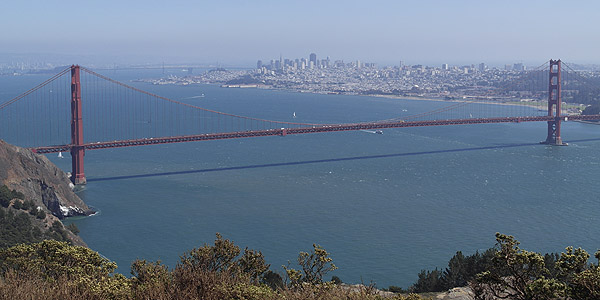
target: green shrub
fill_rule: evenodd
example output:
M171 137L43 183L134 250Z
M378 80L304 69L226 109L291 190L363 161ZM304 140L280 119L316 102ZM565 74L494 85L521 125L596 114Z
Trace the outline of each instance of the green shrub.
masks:
M282 289L284 286L283 279L280 274L277 273L270 270L268 270L268 271L264 273L262 279L261 278L261 283L265 284L274 290Z
M48 282L54 282L61 279L68 278L68 284L87 291L91 294L104 299L123 299L130 291L129 279L120 274L112 274L116 269L117 265L100 255L96 252L84 247L72 246L65 242L46 240L35 244L20 244L0 251L0 275L4 275L9 271L13 271L26 278Z
M435 292L444 291L456 287L466 286L468 282L474 279L477 274L486 270L491 266L495 251L494 249L489 249L480 254L478 251L476 253L465 257L460 250L449 260L448 267L444 270L440 270L436 269L432 271L423 270L419 273L417 282L411 286L409 290L416 292Z
M9 206L11 201L13 197L11 192L6 185L2 185L1 187L0 185L0 205L5 208Z
M73 223L72 223L67 226L67 229L73 233L73 234L78 235L80 231L77 226Z
M404 290L402 287L394 286L389 286L389 288L387 290L394 293L406 293L409 291Z
M31 200L27 200L23 202L22 205L21 209L27 211L31 209L31 208L35 206L35 203Z
M331 282L333 282L333 283L338 285L343 283L341 279L337 276L334 275L333 277L332 275Z
M300 252L297 259L298 264L302 269L301 271L293 269L288 266L283 266L289 279L291 285L298 285L302 283L319 284L323 282L323 277L328 273L337 269L337 268L332 262L332 258L329 257L329 253L319 245L313 243L313 250L310 252Z
M44 210L42 209L40 209L37 211L36 218L40 219L44 219L46 218L46 214Z
M11 195L13 199L17 199L24 200L24 194L13 189L11 192Z
M20 210L22 208L23 202L19 200L17 200L13 202L13 208Z

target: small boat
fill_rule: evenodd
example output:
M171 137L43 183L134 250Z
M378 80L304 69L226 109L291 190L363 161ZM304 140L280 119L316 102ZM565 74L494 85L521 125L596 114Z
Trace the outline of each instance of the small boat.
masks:
M381 130L376 130L375 133L379 134L383 134L383 131Z
M296 114L297 113L293 112L293 118L296 118Z
M58 158L62 158L60 159L64 158L61 151L60 153L59 151Z

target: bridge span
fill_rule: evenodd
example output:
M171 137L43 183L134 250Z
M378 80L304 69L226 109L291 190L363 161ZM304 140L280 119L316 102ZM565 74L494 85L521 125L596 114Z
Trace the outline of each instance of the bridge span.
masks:
M8 133L23 138L42 137L27 145L15 143L42 154L60 152L70 152L72 159L72 179L75 184L85 184L84 161L85 151L112 148L227 139L363 130L377 130L395 128L502 123L547 122L546 139L542 142L549 145L563 145L561 134L561 123L567 121L600 121L600 115L566 114L562 107L562 69L560 60L550 60L547 75L547 90L539 92L547 96L543 109L534 110L524 105L527 109L519 115L475 115L468 113L453 118L443 114L477 102L450 102L449 106L429 112L411 116L379 121L338 124L317 124L268 120L225 113L196 106L153 94L106 77L83 67L73 65L28 91L0 105L0 121L6 120L5 126L0 126L0 138ZM82 89L82 76L89 82ZM84 140L84 128L86 128L86 140ZM50 111L57 111L56 116Z

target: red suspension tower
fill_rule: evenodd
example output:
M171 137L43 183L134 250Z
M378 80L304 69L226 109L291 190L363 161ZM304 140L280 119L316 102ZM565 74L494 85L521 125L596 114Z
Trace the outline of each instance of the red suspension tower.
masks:
M83 144L83 131L82 112L81 95L80 72L80 67L77 65L72 65L71 68L71 144L72 169L71 180L75 185L86 184L86 179L84 173L84 160L85 150Z
M560 131L561 123L561 105L562 101L561 96L561 60L550 60L549 78L548 113L550 117L554 116L554 121L548 121L548 132L546 141L542 143L552 145L567 145L562 143Z

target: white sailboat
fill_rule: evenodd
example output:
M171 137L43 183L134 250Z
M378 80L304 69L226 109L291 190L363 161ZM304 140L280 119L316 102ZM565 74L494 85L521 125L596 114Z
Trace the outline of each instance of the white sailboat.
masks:
M59 151L58 158L62 158L60 159L64 158L61 151L60 153Z
M296 118L296 114L297 113L293 112L293 118Z

